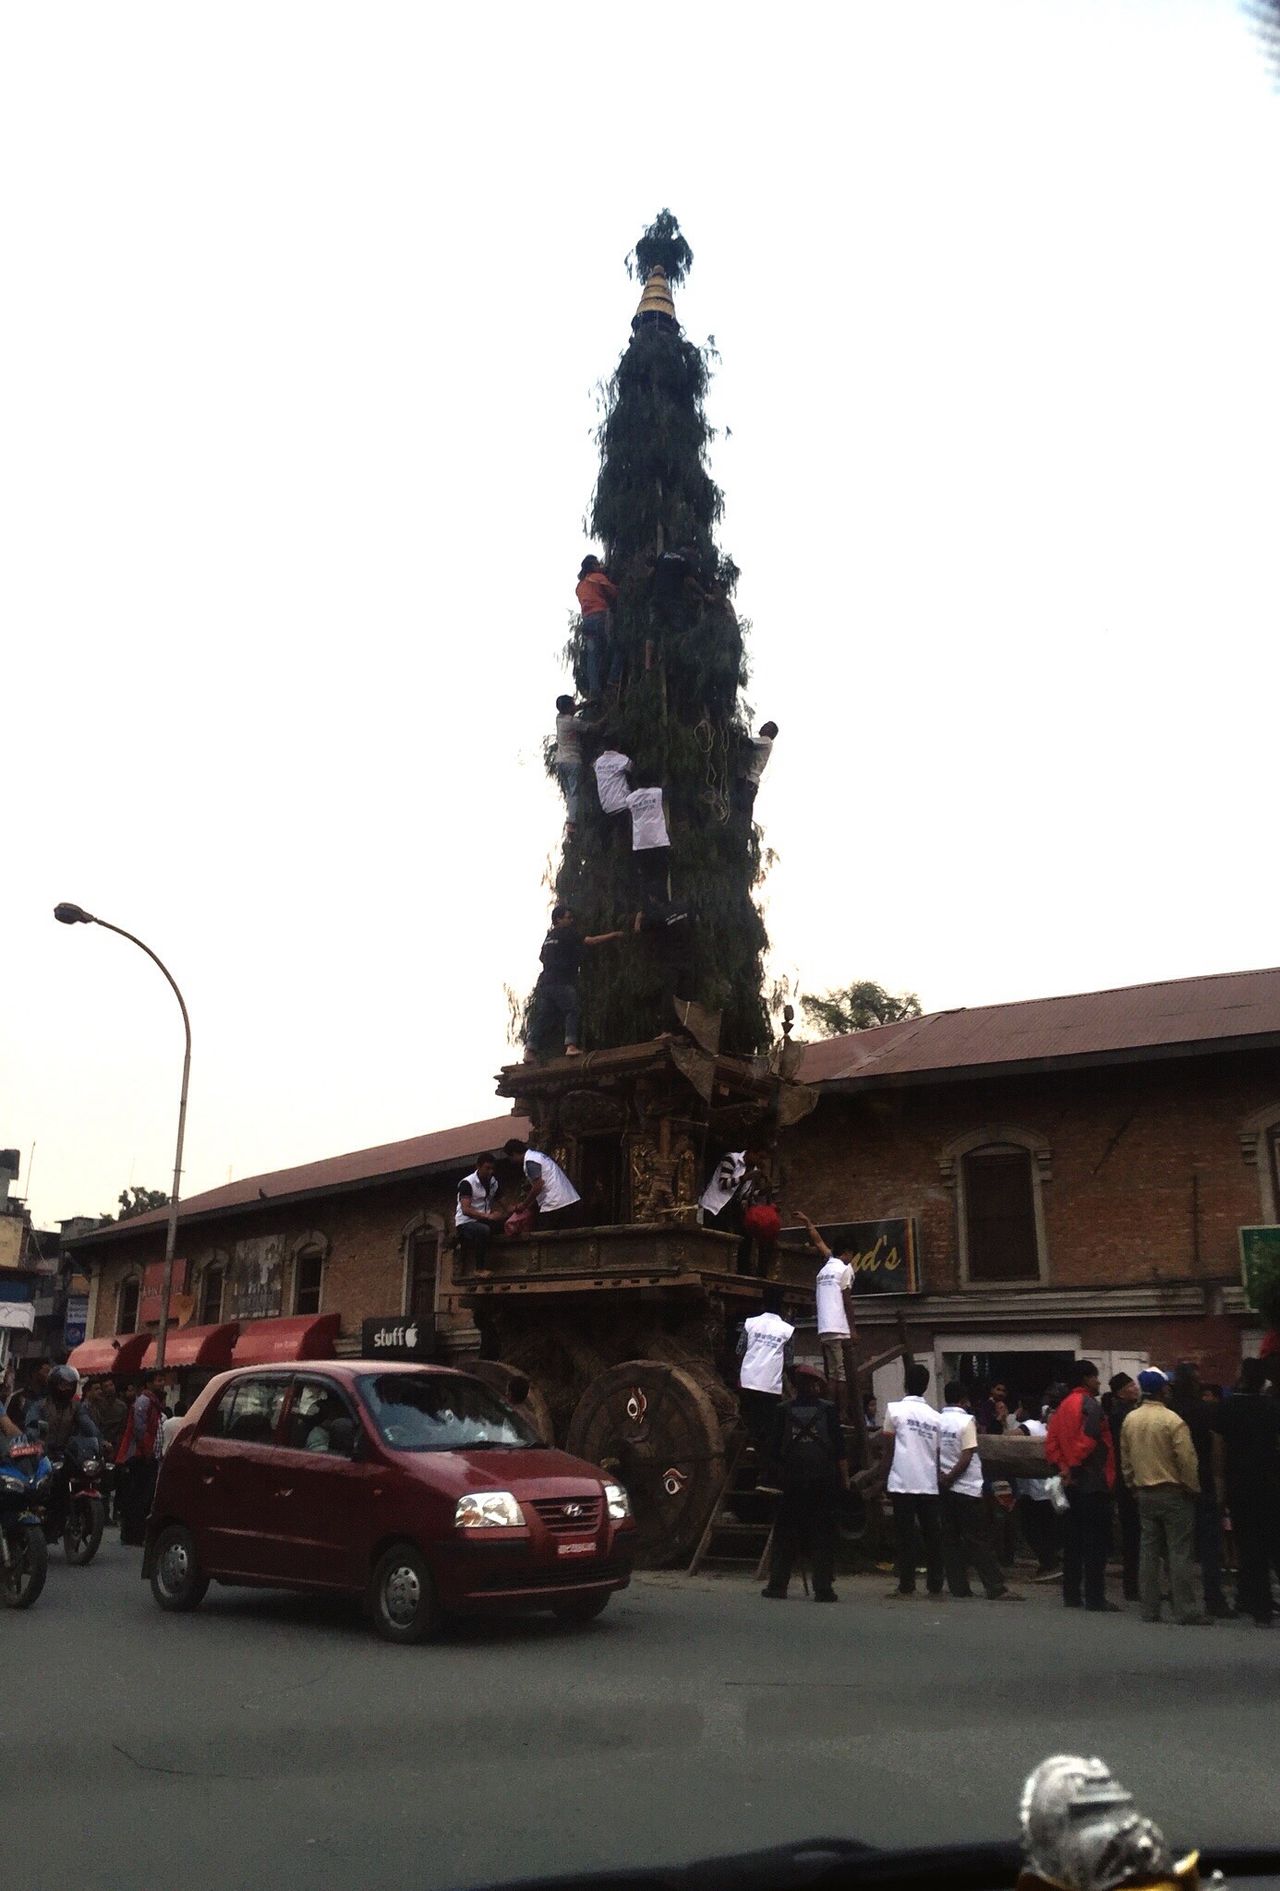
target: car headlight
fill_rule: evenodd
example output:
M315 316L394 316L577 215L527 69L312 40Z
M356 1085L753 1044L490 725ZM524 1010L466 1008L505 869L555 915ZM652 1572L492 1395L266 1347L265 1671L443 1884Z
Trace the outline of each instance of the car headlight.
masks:
M627 1493L623 1487L614 1483L605 1483L604 1492L608 1516L613 1522L620 1522L631 1518L632 1512L630 1501Z
M491 1491L468 1494L459 1499L455 1511L455 1526L461 1529L470 1529L492 1527L520 1527L525 1525L525 1518L519 1503L509 1491Z

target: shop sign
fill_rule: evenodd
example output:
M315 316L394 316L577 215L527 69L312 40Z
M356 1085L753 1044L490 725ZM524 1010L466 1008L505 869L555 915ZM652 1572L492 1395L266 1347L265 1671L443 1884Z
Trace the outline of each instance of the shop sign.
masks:
M913 1217L819 1225L819 1233L835 1255L851 1249L851 1260L855 1273L855 1294L913 1294L921 1292L917 1255L916 1224ZM792 1251L806 1244L806 1232L803 1228L785 1229L781 1238Z
M159 1326L163 1295L164 1261L149 1264L145 1269L139 1302L139 1326ZM185 1259L174 1258L171 1295L185 1294L187 1285L188 1263Z
M1268 1271L1273 1267L1280 1267L1280 1225L1257 1225L1239 1228L1242 1281L1250 1307L1254 1305L1254 1284L1259 1271Z
M228 1267L223 1319L240 1321L277 1317L282 1312L285 1263L284 1243L279 1235L243 1238L234 1245Z
M418 1320L411 1316L395 1315L363 1320L361 1343L362 1358L371 1359L399 1359L418 1360L430 1358L434 1350L435 1336L434 1320Z
M68 1296L65 1314L63 1334L63 1344L68 1351L83 1343L86 1337L89 1301L87 1294L79 1295L73 1294Z

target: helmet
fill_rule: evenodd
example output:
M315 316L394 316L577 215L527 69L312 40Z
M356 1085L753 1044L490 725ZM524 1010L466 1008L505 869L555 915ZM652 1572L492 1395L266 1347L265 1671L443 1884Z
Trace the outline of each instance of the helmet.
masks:
M65 1397L74 1397L80 1385L80 1373L74 1368L64 1364L54 1367L49 1376L47 1383L48 1390L57 1395Z

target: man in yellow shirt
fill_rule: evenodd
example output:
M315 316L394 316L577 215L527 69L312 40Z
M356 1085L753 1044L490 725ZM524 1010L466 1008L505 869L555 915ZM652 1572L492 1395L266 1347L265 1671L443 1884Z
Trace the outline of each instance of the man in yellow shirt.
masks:
M1149 1367L1137 1376L1143 1402L1126 1417L1120 1432L1121 1471L1125 1485L1137 1496L1141 1530L1139 1590L1142 1619L1156 1623L1161 1617L1161 1559L1168 1559L1174 1619L1181 1625L1211 1625L1212 1619L1197 1609L1192 1571L1195 1501L1200 1489L1197 1456L1187 1423L1166 1404L1170 1381L1161 1370Z

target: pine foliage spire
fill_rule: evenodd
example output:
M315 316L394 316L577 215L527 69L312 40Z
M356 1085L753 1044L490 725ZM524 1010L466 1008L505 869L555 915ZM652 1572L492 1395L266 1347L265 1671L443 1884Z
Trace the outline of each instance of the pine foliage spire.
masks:
M663 786L670 811L672 897L693 909L694 992L700 1003L723 1014L724 1049L747 1053L763 1048L769 1035L762 991L766 931L752 892L761 877L760 833L735 788L749 735L740 694L747 680L742 631L731 601L738 570L715 541L724 501L705 464L710 432L704 408L709 372L708 352L692 343L670 316L649 323L639 317L608 387L598 437L602 461L590 513L594 546L620 589L612 631L623 666L622 682L588 716L604 723L588 740L587 757L607 746L632 757L631 786ZM602 814L588 758L578 826L565 843L555 889L588 934L616 927L640 908L628 818ZM584 1044L589 1049L644 1041L673 1026L669 980L644 938L629 936L620 945L589 951L582 972ZM660 269L673 289L686 279L693 258L675 217L664 209L639 239L627 267L643 283ZM685 545L695 547L696 585L687 591L676 622L655 616L651 574L658 554ZM587 677L579 632L570 645L579 694L585 694Z

